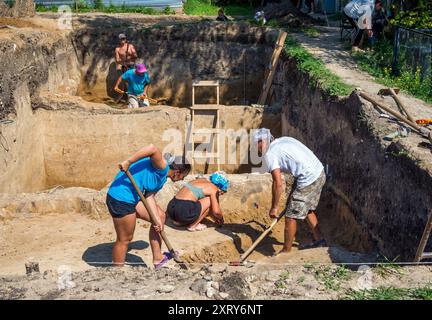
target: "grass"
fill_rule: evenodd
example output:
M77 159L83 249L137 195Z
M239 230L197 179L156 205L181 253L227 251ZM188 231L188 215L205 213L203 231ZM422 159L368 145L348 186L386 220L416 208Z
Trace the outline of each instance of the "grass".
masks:
M187 0L184 5L184 12L188 15L204 15L217 16L217 13L220 7L216 6L209 0ZM228 5L224 7L225 15L234 16L253 16L255 11L254 7L246 5Z
M375 273L376 273L383 278L386 278L391 275L402 275L402 270L401 266L397 265L396 260L399 258L397 257L393 260L389 260L388 258L384 256L384 262L382 263L378 263L373 269ZM397 152L393 152L391 155L396 157L407 156L408 152L404 150Z
M309 27L305 28L302 28L301 30L302 32L310 37L318 37L320 33L320 32L317 28L313 27Z
M432 74L423 81L421 80L420 69L413 71L403 67L398 76L393 76L392 71L393 47L391 41L385 39L376 43L374 47L362 52L353 53L353 57L360 69L369 73L380 83L390 87L397 87L410 94L429 103L432 103ZM404 65L404 61L399 61L400 65Z
M99 3L97 6L92 7L88 5L85 1L80 1L78 8L74 5L71 6L72 12L75 13L104 12L102 13L139 13L143 14L152 15L175 14L175 11L168 7L167 7L162 10L157 10L153 8L149 8L141 6L127 6L124 4L121 6L115 6L113 5L105 6ZM52 6L45 6L37 4L36 7L36 12L58 12L58 7L54 5Z
M125 3L121 6L113 6L115 5L104 6L103 3L99 2L92 6L85 0L78 0L78 6L73 5L71 6L72 12L77 13L99 12L110 13L138 13L151 15L170 14L175 14L175 11L167 7L161 11L153 8L149 8L141 6L126 6ZM207 15L216 17L220 7L213 5L210 0L187 0L184 6L184 12L188 15ZM224 7L226 15L235 16L253 16L255 9L254 7L246 5L228 5ZM58 7L54 5L52 6L45 6L37 4L36 7L36 11L41 12L58 12Z
M341 286L341 282L344 281L349 280L351 277L350 271L344 266L338 266L335 268L331 266L321 266L305 265L305 268L310 270L314 275L317 281L324 285L327 290L331 290L336 291L340 290Z
M349 289L343 299L354 300L432 300L432 286L428 285L424 287L414 288L406 288L384 287L380 287L375 289L363 290L355 290Z
M324 91L326 93L331 96L347 96L352 92L353 88L343 82L341 78L333 74L327 69L322 61L316 58L299 44L298 42L288 36L284 46L287 54L298 62L298 66L300 70L308 74L311 78L311 83L319 84L319 85Z

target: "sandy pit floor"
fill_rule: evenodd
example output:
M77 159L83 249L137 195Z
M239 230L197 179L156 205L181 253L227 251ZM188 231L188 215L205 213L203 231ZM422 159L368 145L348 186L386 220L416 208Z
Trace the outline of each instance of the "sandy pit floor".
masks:
M112 247L116 237L111 219L107 217L96 219L83 214L60 214L30 215L7 221L3 221L0 227L2 240L0 244L0 275L20 275L25 274L25 263L29 261L38 261L41 271L50 270L55 270L62 266L66 265L73 271L81 271L91 269L98 266L105 266L110 264ZM173 245L190 265L200 266L210 263L227 263L232 260L237 260L240 254L246 250L258 236L265 226L252 222L236 225L232 223L225 226L217 228L208 220L209 228L203 231L191 233L183 229L173 228L167 225L166 230L168 236ZM282 250L283 232L280 224L256 249L248 259L262 264L302 264L308 262L319 262L323 263L373 261L373 256L355 253L336 247L311 249L299 251L296 247L291 254L283 254L274 258L269 258L276 252ZM152 257L148 239L148 231L150 224L138 219L134 239L131 244L127 256L127 262L136 266L152 266ZM168 265L173 266L174 261L170 261Z

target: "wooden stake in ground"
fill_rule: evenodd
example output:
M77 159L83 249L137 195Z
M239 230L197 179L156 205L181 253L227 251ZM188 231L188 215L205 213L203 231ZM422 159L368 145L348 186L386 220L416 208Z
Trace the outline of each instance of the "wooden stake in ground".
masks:
M279 58L281 52L283 48L287 34L286 32L282 31L280 31L272 57L269 69L267 71L264 84L262 90L261 94L258 100L258 104L260 105L264 105L265 103L271 87L275 73L276 68Z

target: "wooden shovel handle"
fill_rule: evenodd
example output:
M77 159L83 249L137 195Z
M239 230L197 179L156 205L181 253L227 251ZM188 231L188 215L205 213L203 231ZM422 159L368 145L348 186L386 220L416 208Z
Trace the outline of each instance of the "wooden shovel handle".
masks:
M123 166L119 165L120 170L124 172L128 177L138 194L149 214L153 224L159 224L160 222L158 216L154 213L152 209L148 204L142 192L136 183L133 177L130 173L129 170L123 170ZM160 234L167 247L170 252L174 254L175 252L171 244L168 239L164 230L161 230Z

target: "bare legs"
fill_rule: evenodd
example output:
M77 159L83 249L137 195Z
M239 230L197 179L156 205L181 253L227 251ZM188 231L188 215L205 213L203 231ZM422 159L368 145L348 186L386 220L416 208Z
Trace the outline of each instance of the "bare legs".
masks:
M160 262L164 258L162 254L161 249L162 240L160 235L153 227L149 227L149 234L150 244L153 256L153 263L156 264ZM165 223L166 216L162 209L157 205L153 195L146 198L148 204L152 209L152 211L156 213L162 225L166 224ZM138 217L146 221L151 222L151 218L144 205L140 200L136 207L137 217Z
M125 261L126 254L128 249L128 245L133 238L136 222L136 218L135 214L130 214L120 218L113 218L115 230L117 234L117 238L113 248L112 254L113 264L116 266L123 266Z
M281 252L286 253L291 251L293 242L294 241L297 229L297 219L285 217L284 244L284 246ZM308 215L307 215L306 219L313 235L314 241L317 241L322 239L318 226L318 221L316 215L314 211L309 211Z
M314 242L322 239L322 237L318 227L318 220L314 211L309 211L309 212L306 219L309 226L313 235Z
M114 266L123 266L128 248L129 243L132 241L134 233L137 218L139 218L151 222L151 218L143 203L140 201L136 206L136 213L127 215L121 218L113 218L114 226L117 234L117 238L113 248L112 257ZM164 258L161 252L161 247L162 241L159 233L152 227L150 227L149 232L150 245L153 255L153 263L157 264ZM165 214L156 203L153 195L146 198L148 203L152 208L154 213L158 213L158 216L162 225L165 223Z
M199 200L199 201L201 204L201 211L200 215L197 220L188 227L188 229L195 229L206 216L210 213L210 207L211 203L210 201L210 197L206 197Z

